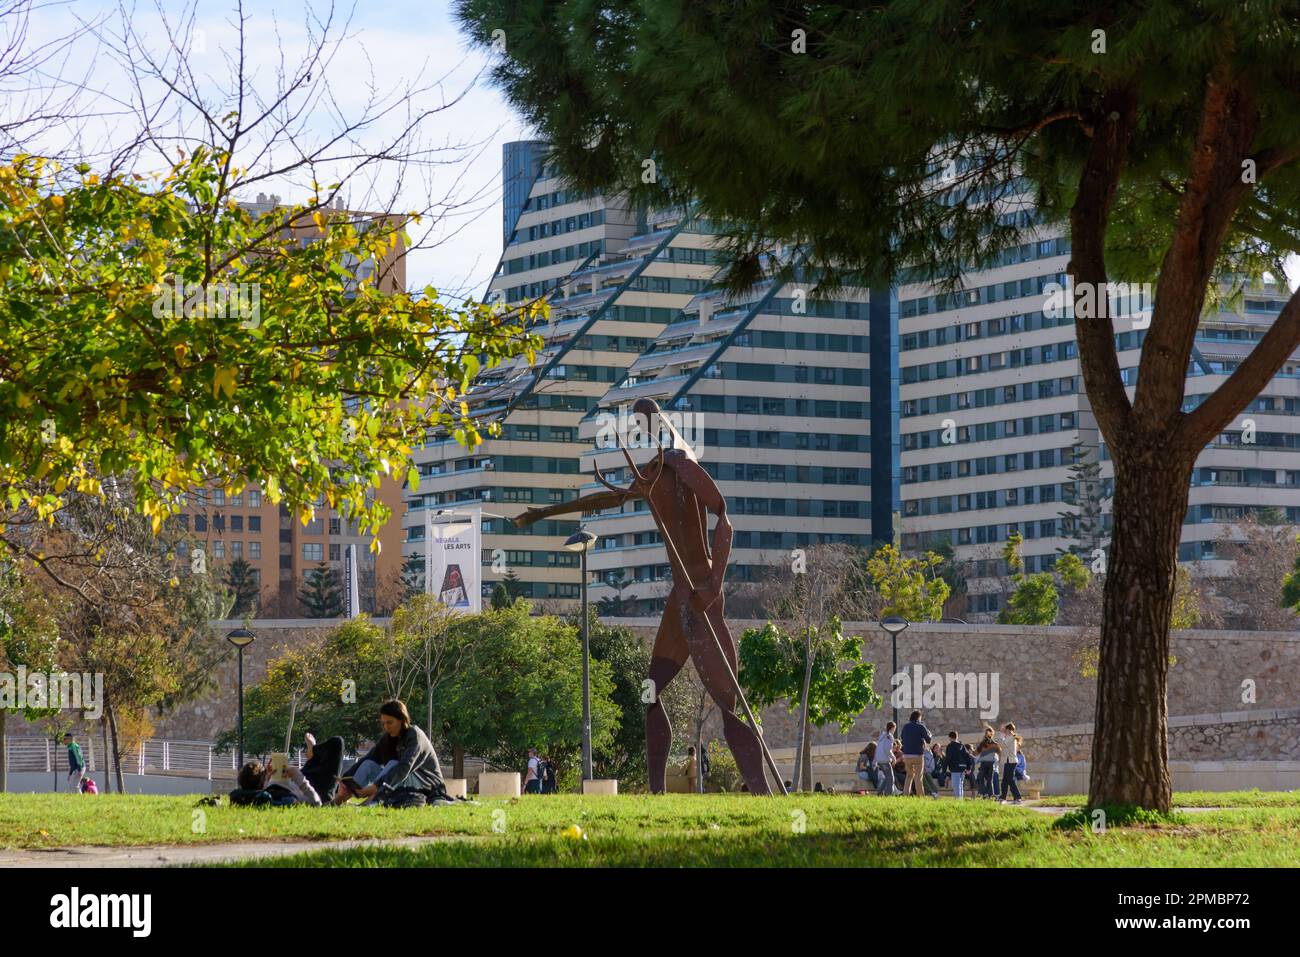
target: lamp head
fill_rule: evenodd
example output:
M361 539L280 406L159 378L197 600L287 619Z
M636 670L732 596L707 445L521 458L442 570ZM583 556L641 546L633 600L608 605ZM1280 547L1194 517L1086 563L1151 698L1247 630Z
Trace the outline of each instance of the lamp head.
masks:
M256 638L255 634L246 628L241 627L230 632L226 637L229 642L237 648L242 649L251 644Z
M597 539L595 534L585 529L581 528L576 532L567 538L563 547L567 550L575 552L586 552L590 549Z
M882 628L892 635L897 635L906 629L909 625L908 620L901 616L894 615L884 618L879 622Z

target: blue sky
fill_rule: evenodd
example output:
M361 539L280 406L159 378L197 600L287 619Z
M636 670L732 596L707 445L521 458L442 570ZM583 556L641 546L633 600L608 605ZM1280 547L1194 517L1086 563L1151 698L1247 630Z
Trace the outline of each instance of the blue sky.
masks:
M350 25L331 62L323 72L336 101L318 101L305 124L306 138L321 141L339 127L338 115L359 116L373 87L383 96L412 83L427 89L412 105L419 110L456 102L422 122L425 146L451 147L439 155L448 164L411 171L400 183L393 167L353 180L345 196L351 208L431 209L444 200L457 207L427 218L423 226L413 228L416 240L437 245L413 251L408 264L408 286L418 289L430 283L444 295L482 294L501 251L500 162L502 144L529 134L482 72L487 56L472 48L453 21L447 0L339 0L334 6L336 24L351 15ZM29 36L33 41L63 35L76 23L95 23L101 39L84 38L70 58L46 65L48 70L67 79L85 78L88 102L106 103L130 97L129 72L110 54L104 54L102 38L112 43L122 33L116 0L74 0L41 7L33 14ZM201 87L217 95L230 73L225 57L236 50L235 0L160 0L126 0L132 27L150 48L165 52L163 18L176 25L192 10L194 27L185 64ZM270 94L276 87L281 48L290 67L301 63L307 46L307 10L322 18L331 10L326 0L245 0L247 74L256 88ZM115 143L129 133L129 125L111 116L48 133L99 146ZM405 106L357 137L363 147L392 136L406 125ZM264 187L287 201L307 199L311 176ZM328 183L329 169L316 177ZM164 165L158 156L151 169Z

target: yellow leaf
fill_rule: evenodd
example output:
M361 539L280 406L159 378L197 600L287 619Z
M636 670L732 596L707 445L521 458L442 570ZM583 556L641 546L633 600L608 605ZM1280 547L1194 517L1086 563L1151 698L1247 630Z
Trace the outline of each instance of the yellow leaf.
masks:
M219 367L214 371L213 388L213 395L216 399L220 392L224 392L227 398L232 398L234 394L236 385L236 373L233 368Z

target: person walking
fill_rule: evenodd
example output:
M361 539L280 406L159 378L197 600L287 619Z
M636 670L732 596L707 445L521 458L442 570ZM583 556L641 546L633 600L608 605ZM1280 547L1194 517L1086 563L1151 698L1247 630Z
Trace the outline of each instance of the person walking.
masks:
M69 790L74 793L81 794L81 782L85 772L85 759L80 745L75 741L74 736L70 731L63 736L63 743L67 747L68 765L69 769L67 779Z
M1016 775L1018 768L1018 757L1021 739L1017 732L1013 723L1009 722L1004 725L1004 732L1000 739L1002 764L1001 791L1000 801L1005 803L1008 791L1014 796L1014 804L1022 803L1021 795L1016 782Z
M923 777L925 770L925 753L931 741L930 732L922 722L922 713L918 710L911 713L909 721L901 730L900 737L906 774L903 790L904 796L910 796L914 787L917 796L925 796Z
M965 775L971 764L969 755L961 741L957 731L953 730L948 733L949 741L945 753L945 760L947 769L951 775L952 786L954 797L959 800L964 799L964 791Z
M524 793L531 794L539 794L541 790L542 777L539 756L536 748L529 747L527 751L528 756L524 784Z
M876 755L876 762L880 780L877 787L878 794L890 796L895 795L894 778L892 765L893 759L893 751L895 743L894 732L896 725L891 721L886 723L886 727L877 740Z

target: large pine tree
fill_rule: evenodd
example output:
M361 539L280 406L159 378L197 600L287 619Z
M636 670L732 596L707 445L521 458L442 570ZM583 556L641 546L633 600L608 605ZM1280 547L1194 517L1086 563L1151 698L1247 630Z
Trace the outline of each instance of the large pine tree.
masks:
M307 618L333 618L342 617L344 610L344 600L341 583L335 570L322 562L318 567L308 571L304 577L304 586L299 596Z
M1002 218L994 199L1025 185L1045 221L1068 226L1079 354L1087 395L1115 464L1114 522L1104 600L1089 802L1169 808L1166 688L1178 547L1195 457L1265 386L1300 342L1300 299L1292 298L1250 354L1194 408L1184 409L1184 388L1195 335L1208 295L1225 275L1283 275L1283 260L1300 249L1300 5L1294 1L1184 0L1114 3L1085 0L894 0L854 4L723 0L458 0L458 14L474 38L501 53L494 73L511 100L552 144L554 163L581 189L622 192L647 205L688 204L719 228L731 254L727 283L743 290L765 275L773 249L805 277L853 274L858 283L949 277L1033 236L1033 217ZM1112 282L1154 282L1155 300L1134 387L1122 377L1114 335L1129 326L1088 307Z

